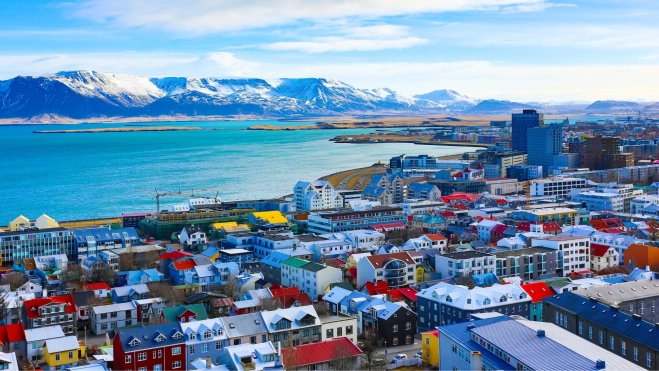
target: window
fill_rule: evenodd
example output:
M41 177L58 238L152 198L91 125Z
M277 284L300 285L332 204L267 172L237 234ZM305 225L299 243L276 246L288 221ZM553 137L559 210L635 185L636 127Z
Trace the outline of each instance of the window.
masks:
M579 335L582 335L583 333L583 326L582 322L579 322L578 327L578 331Z
M610 336L610 350L612 350L613 351L615 347L614 342L614 337L612 336Z
M212 332L210 330L206 330L208 331L205 331L203 335L203 339L210 339L212 336Z
M208 352L209 351L209 347L208 343L206 343L202 345L202 353Z
M638 349L635 345L633 350L634 354L634 361L638 361Z
M337 330L337 336L339 337L343 336L343 332L342 334L343 329L342 327L338 327Z
M600 344L604 344L603 341L603 331L600 330L599 333L599 342Z
M593 339L592 334L592 328L593 327L589 326L589 335L588 335L591 340Z
M222 349L222 343L218 341L217 343L216 341L216 350L218 350Z
M651 368L651 354L648 352L646 352L646 364L647 368Z
M256 336L251 336L250 339L250 344L256 344Z
M393 326L393 332L398 332L398 326L399 325L395 324Z
M265 334L261 336L263 337L262 338L261 342L266 342L267 340L267 338Z
M194 346L190 346L189 349L189 354L191 355L195 354L195 350Z
M333 329L327 329L326 332L326 337L329 338L333 338Z
M173 347L172 350L172 355L177 355L181 354L181 348L180 346L178 347Z
M192 331L189 335L190 340L196 340L196 334L193 332Z
M60 361L60 354L58 353L55 354L55 359L56 361Z
M353 328L351 324L350 326L346 326L346 335L350 335L353 334Z
M172 363L172 368L174 369L181 368L181 361L176 361Z
M131 363L131 355L126 355L125 358L125 363Z
M621 353L624 357L626 354L626 343L625 341L621 341Z
M138 361L145 361L147 357L146 358L146 353L144 352L140 353L138 353Z
M457 354L457 348L456 344L452 344L452 352L456 354Z
M154 369L152 370L157 371L162 371L162 365L154 365Z
M430 338L428 337L426 337L425 342L427 346L429 345L430 341L429 342Z
M411 322L407 322L406 325L406 330L411 330Z

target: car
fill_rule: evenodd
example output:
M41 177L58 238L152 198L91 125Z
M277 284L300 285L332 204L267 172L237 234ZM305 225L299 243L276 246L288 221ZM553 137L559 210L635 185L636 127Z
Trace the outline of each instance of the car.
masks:
M407 355L405 354L398 354L392 358L392 363L396 363L398 361L402 360L407 359Z
M423 352L421 351L417 351L419 352L415 353L414 358L422 358L422 356Z

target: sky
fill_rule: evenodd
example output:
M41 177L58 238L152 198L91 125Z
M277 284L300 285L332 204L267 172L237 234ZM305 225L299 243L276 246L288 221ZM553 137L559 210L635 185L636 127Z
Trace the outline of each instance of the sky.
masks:
M229 76L268 78L297 77L321 77L340 80L359 88L387 87L405 95L423 94L438 89L451 89L476 98L521 101L588 102L605 99L647 101L659 101L659 1L649 0L245 0L109 0L46 1L0 1L0 79L8 79L18 75L37 75L81 69L152 76L224 77Z

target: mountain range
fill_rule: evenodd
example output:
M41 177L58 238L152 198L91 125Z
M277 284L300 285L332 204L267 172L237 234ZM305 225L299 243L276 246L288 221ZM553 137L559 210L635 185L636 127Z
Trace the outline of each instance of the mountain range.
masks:
M245 78L199 78L177 77L152 78L125 74L90 71L73 71L41 76L20 76L0 82L0 119L38 119L44 117L76 119L128 117L187 116L218 116L249 115L275 117L313 116L347 114L378 113L402 114L446 113L484 115L489 114L506 114L528 108L538 108L547 113L571 113L575 111L590 113L616 113L643 110L645 106L634 102L600 101L590 104L565 104L521 103L497 100L480 100L462 95L455 91L446 89L409 97L386 88L374 89L359 89L340 81L321 78L293 78L271 79ZM647 109L656 112L658 107L650 104Z

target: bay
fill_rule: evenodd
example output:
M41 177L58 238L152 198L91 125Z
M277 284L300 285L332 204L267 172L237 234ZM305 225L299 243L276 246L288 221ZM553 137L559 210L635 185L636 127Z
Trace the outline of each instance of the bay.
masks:
M122 213L155 211L155 200L139 190L173 191L222 187L218 197L223 200L258 199L277 197L292 193L292 188L298 180L312 180L338 171L367 166L380 161L387 163L391 157L403 154L427 154L437 156L462 153L476 148L470 147L421 146L407 143L353 144L339 144L328 141L335 136L368 133L374 129L279 131L251 131L243 129L253 125L269 125L286 126L311 124L307 122L257 121L231 121L57 125L28 125L0 126L0 225L6 224L20 214L33 219L45 213L59 221L117 216ZM149 132L50 134L33 134L33 130L57 130L137 126L190 126L218 130ZM185 198L162 197L160 206L165 209ZM205 195L216 196L214 192Z

